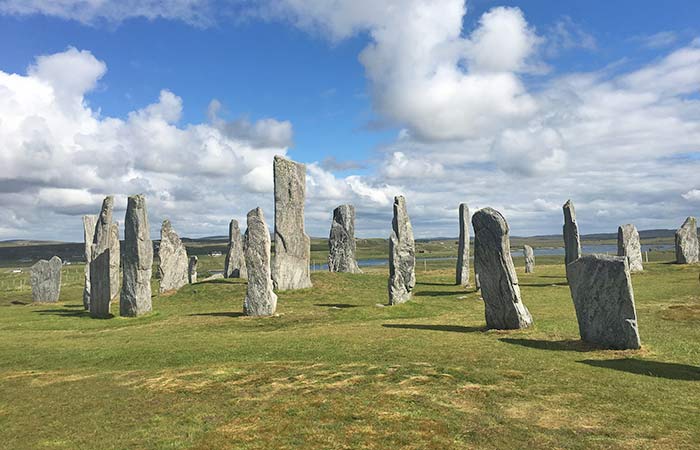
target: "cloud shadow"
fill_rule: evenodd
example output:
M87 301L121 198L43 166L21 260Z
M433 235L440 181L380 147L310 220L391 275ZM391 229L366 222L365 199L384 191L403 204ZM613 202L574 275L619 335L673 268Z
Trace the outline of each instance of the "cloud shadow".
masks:
M683 364L644 360L633 358L622 358L624 359L604 360L587 360L577 361L580 363L595 367L605 368L634 374L674 380L693 381L700 381L700 367L692 366Z

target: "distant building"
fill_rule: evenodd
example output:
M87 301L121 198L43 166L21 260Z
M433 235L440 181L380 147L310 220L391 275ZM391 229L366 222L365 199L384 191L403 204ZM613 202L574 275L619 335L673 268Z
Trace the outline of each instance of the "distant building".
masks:
M222 256L222 252L217 251L213 251L209 253L209 256L214 257L218 257Z

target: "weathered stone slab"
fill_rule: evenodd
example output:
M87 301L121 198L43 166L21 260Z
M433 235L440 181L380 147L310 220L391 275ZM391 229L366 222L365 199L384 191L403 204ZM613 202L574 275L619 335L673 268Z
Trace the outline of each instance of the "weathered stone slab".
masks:
M476 248L475 255L482 295L485 305L485 312L487 327L493 329L517 329L529 327L532 323L532 318L528 310L522 301L516 272L512 260L510 251L509 230L506 220L499 212L491 208L485 208L476 212L472 217L472 224L474 228Z
M159 270L160 285L159 292L162 293L167 291L176 290L187 284L188 284L188 269L189 263L185 247L178 235L172 227L170 221L166 219L163 222L161 229L161 239L158 252L159 260Z
M626 224L618 228L617 247L618 245L617 255L628 258L630 272L638 272L643 271L643 265L640 239L639 234L636 228L633 224Z
M238 221L234 219L230 221L229 230L229 240L224 269L224 278L247 278L244 254L243 249L243 241L239 227Z
M96 224L98 219L98 215L84 215L82 219L83 220L84 236L84 255L85 259L84 276L83 303L85 310L89 310L90 298L90 263L92 259L91 250L94 238Z
M110 264L110 248L107 248L100 252L97 244L93 244L92 250L93 258L90 269L91 285L91 297L89 313L92 318L111 318Z
M60 296L61 280L61 275L62 261L57 255L48 260L40 260L31 267L30 276L30 283L32 291L32 298L33 302L42 303L54 303L58 301Z
M476 233L473 238L474 246L474 264L473 262L475 275L474 278L475 284L475 288L476 292L481 290L481 285L479 275L478 259L477 254L478 249L477 242L478 236L477 238Z
M470 282L469 278L470 274L470 266L469 268L470 255L469 242L470 244L469 229L469 223L470 221L468 205L463 203L459 205L459 235L456 274L456 285L469 286Z
M193 255L194 256L191 256L189 260L188 271L188 280L190 284L196 283L197 281L197 271L198 257Z
M151 288L151 282L153 258L153 246L150 236L148 216L144 195L135 195L128 198L125 220L123 271L123 280L120 298L120 315L130 317L140 316L152 311Z
M277 300L277 296L273 291L273 282L271 276L271 244L269 230L265 222L263 212L259 207L247 213L247 228L244 239L244 250L248 279L246 295L243 307L244 314L248 316L268 316L275 313Z
M306 169L304 164L298 163L280 156L275 156L273 165L274 177L275 223L275 255L272 274L275 290L288 290L312 287L310 276L310 239L304 229L304 210L306 179Z
M565 253L565 264L567 265L579 258L582 254L578 226L576 220L576 215L574 206L570 199L563 206L564 221L563 230L563 234Z
M700 249L698 239L696 217L690 216L685 221L681 227L675 232L675 240L676 262L679 264L690 264L699 262L699 257Z
M119 295L120 281L120 258L121 256L119 234L119 227L117 223L112 223L110 227L110 294L112 301Z
M328 267L330 272L362 273L355 259L356 245L354 232L355 224L355 209L353 205L341 205L334 209L328 244L329 248Z
M389 305L403 304L411 299L416 280L415 275L415 243L411 223L407 211L404 196L398 196L394 197L393 211L392 230L389 241L389 267L390 271L388 283L389 299Z
M523 245L523 251L525 262L525 273L533 273L535 266L535 260L534 251L532 247L528 245Z
M640 349L640 342L632 284L627 258L601 255L586 255L569 264L569 285L576 312L581 339L590 343L612 349Z

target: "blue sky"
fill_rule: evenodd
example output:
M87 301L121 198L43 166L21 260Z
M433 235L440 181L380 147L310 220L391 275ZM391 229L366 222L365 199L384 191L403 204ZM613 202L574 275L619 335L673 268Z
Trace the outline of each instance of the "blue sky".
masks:
M686 215L697 214L700 184L695 176L700 148L692 143L699 130L698 62L700 3L692 1L629 1L503 2L476 0L464 4L459 0L385 2L396 11L365 1L309 2L278 0L258 2L164 1L107 3L93 8L40 0L0 0L0 71L50 85L57 99L74 69L76 79L85 80L76 94L81 114L66 113L66 106L20 95L19 86L9 87L19 101L27 102L26 117L10 126L3 117L14 113L9 100L0 111L0 136L9 142L0 151L7 168L0 203L11 215L0 222L0 239L28 237L79 240L79 214L97 211L101 196L113 193L123 197L138 189L146 192L151 200L153 230L166 215L187 235L224 234L229 217L244 218L246 211L260 204L271 219L271 185L265 163L276 152L311 165L307 223L311 235L326 235L333 205L346 202L357 203L359 235L386 236L393 194L407 194L418 236L454 235L458 202L501 208L516 234L557 233L561 224L560 205L572 196L586 232L615 231L618 224L632 220L639 228L676 227ZM121 167L107 178L101 162L84 162L84 152L104 153L105 164ZM58 115L44 117L48 127L34 129L41 105L54 105ZM452 89L467 89L477 80L486 84L471 93L433 100ZM45 168L25 149L39 146L51 155ZM668 118L675 142L647 124L657 124ZM674 81L681 89L661 88L648 76ZM47 69L35 58L62 54ZM163 169L171 160L185 161L182 169ZM170 107L166 114L152 114L148 106ZM428 20L412 13L428 7ZM212 99L221 105L212 121ZM57 225L50 231L41 226L48 219ZM70 168L92 174L82 180ZM365 49L374 47L375 54L363 60ZM607 181L615 177L625 185L623 189ZM590 168L578 161L583 158L598 165ZM201 135L214 132L216 144ZM202 166L188 171L187 160ZM432 76L447 67L445 78Z

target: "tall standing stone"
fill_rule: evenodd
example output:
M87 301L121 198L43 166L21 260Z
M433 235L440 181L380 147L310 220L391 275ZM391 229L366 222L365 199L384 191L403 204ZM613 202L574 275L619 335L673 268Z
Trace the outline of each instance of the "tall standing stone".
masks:
M114 198L108 195L104 200L95 227L93 242L91 249L90 276L90 287L91 291L89 308L90 316L97 318L105 318L110 317L110 305L115 288L118 292L119 242L114 243L114 225L112 221ZM112 287L115 283L114 262L116 258L116 287ZM113 255L116 249L117 255Z
M188 273L188 281L191 285L192 284L197 282L197 273L198 257L193 255L189 258Z
M110 296L113 301L119 294L120 282L120 260L121 256L119 234L119 227L117 223L112 223L110 227Z
M91 252L95 231L96 224L98 219L98 215L84 215L82 219L83 220L84 236L84 256L86 262L84 268L84 280L83 299L83 303L85 310L89 310L90 298L90 263L92 259Z
M54 256L49 260L40 260L31 267L30 276L30 282L32 293L32 298L33 302L44 303L54 303L58 301L60 296L61 280L61 275L62 261L58 256Z
M356 248L356 244L354 232L355 216L355 208L351 205L341 205L334 209L328 244L329 246L328 267L330 272L338 272L361 273L355 258Z
M229 239L224 269L224 278L247 278L246 268L243 247L243 241L237 220L234 219L230 221L229 230Z
M467 205L463 203L459 205L459 235L456 274L456 285L468 286L470 285L469 276L470 267L469 266L469 251L470 253L469 244L470 239L469 236L469 210Z
M523 245L523 251L525 262L525 273L534 273L535 261L534 251L532 247L528 245Z
M510 252L509 229L505 218L497 211L491 208L485 208L476 212L472 217L475 236L475 257L479 261L474 263L478 268L482 295L485 305L485 312L487 327L493 329L517 329L529 327L532 323L532 318L528 310L522 301L517 277Z
M696 217L690 216L685 221L681 227L675 232L675 240L676 262L679 264L690 264L699 262L699 246L698 239Z
M260 208L256 208L247 213L247 228L244 239L244 250L248 279L246 295L243 307L244 314L248 316L268 316L275 313L277 300L277 296L273 291L273 284L271 276L271 244L269 231L265 222L263 212Z
M310 275L310 239L304 230L304 210L306 179L306 168L304 164L298 163L280 156L275 156L273 165L274 179L275 223L275 254L272 275L275 288L279 290L286 290L307 288L312 286Z
M576 215L574 206L570 199L563 206L564 221L563 230L563 234L565 250L565 264L569 264L579 258L582 254L578 226L576 220Z
M403 304L411 299L416 280L415 275L415 243L411 223L407 211L404 196L398 196L394 197L393 211L392 230L389 241L389 266L390 272L388 284L389 298L389 305Z
M123 280L120 298L120 316L133 317L148 313L152 310L151 289L151 282L153 258L153 245L150 237L148 217L145 198L143 195L135 195L128 198L127 208L125 218L123 273Z
M617 254L618 256L627 257L629 262L629 268L630 272L638 272L643 271L643 269L641 246L639 234L636 228L633 224L626 224L618 228L617 247L618 247Z
M634 298L628 261L626 257L615 257L603 255L586 255L571 263L568 268L570 289L576 312L581 340L611 349L640 349L640 342Z
M188 283L188 271L189 264L186 249L180 238L173 228L169 220L163 220L161 231L161 237L158 254L159 258L159 265L160 285L159 292L162 293L167 291L176 290Z

